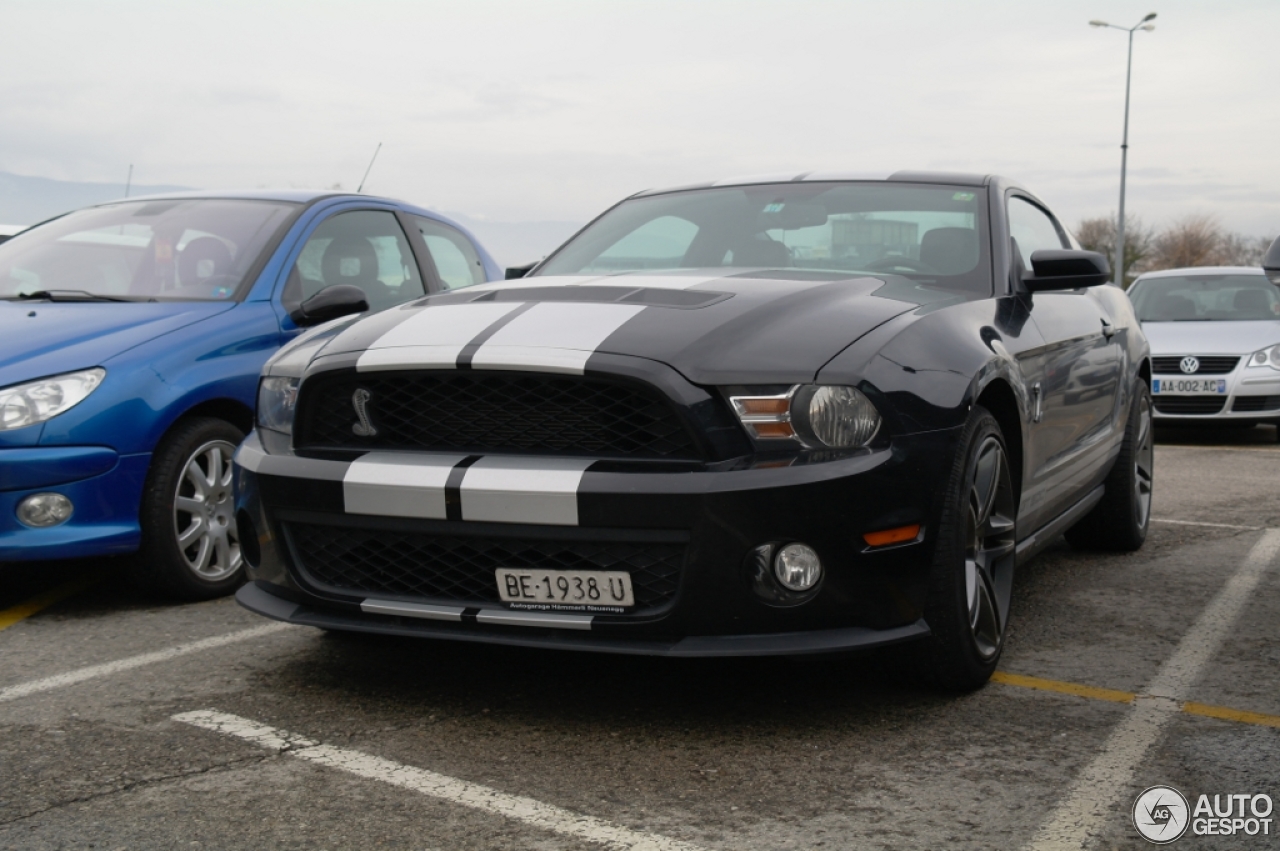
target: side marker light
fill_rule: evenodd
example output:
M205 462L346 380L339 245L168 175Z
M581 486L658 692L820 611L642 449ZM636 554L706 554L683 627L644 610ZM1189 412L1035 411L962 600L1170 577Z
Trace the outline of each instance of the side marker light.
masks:
M877 547L914 540L919 536L921 527L919 523L886 530L865 533L862 538L870 547Z

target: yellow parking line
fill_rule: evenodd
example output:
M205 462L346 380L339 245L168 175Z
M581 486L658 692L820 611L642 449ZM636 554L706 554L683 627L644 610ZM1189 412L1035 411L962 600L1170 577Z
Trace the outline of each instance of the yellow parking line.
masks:
M1135 697L1133 693L1035 677L997 671L992 676L992 681L1019 687L1062 693L1092 699L1123 703L1131 703Z
M1276 727L1280 727L1280 716L1245 711L1191 702L1182 704L1182 711L1189 714L1251 724Z
M998 671L991 676L992 682L1018 687L1066 694L1091 699L1130 704L1137 696L1133 693ZM1216 706L1194 702L1185 702L1180 705L1181 711L1187 714L1255 725L1280 727L1280 716Z
M100 581L100 577L82 577L82 578L65 583L8 609L0 611L0 631L8 628L52 605L70 597L90 587Z

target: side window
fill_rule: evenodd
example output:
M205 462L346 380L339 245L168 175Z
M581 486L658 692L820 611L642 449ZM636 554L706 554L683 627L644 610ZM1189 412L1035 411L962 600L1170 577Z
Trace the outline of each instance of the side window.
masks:
M326 287L341 284L357 286L365 292L372 311L382 310L424 295L425 289L407 239L393 213L380 211L354 211L336 214L322 223L310 236L289 276L282 299L284 306L290 310Z
M459 231L440 222L413 215L412 220L418 228L433 260L439 277L446 290L453 290L481 283L486 280L486 273L479 255L470 241Z
M1026 270L1032 270L1030 258L1034 251L1044 249L1062 249L1067 247L1054 221L1045 211L1024 199L1014 196L1008 200L1008 213L1010 232L1021 256L1023 265Z

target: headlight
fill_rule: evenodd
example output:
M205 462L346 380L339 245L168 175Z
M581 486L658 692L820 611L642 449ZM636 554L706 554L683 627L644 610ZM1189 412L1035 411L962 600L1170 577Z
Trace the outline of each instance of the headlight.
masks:
M82 401L102 383L107 370L100 368L94 368L0 389L0 431L16 429L44 422L70 409Z
M811 447L847 449L864 446L874 438L880 427L881 417L869 399L854 387L835 385L795 385L784 392L756 395L730 395L730 400L736 414L754 439L761 442L785 440Z
M262 428L291 435L300 379L293 377L269 377L261 378L257 401L257 424Z
M1248 364L1249 367L1257 367L1268 366L1274 369L1280 370L1280 344L1277 344L1256 352L1249 357Z
M851 448L864 446L874 437L880 426L880 416L870 401L857 389L847 386L819 386L810 393L797 393L796 401L803 407L796 424L802 436L815 438L821 445L831 448Z

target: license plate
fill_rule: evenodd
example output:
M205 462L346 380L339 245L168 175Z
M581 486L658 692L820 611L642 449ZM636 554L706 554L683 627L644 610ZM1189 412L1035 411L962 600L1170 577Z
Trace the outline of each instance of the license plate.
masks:
M1154 395L1188 395L1211 394L1226 394L1226 379L1152 379L1152 391Z
M595 571L498 568L495 573L500 598L503 602L542 605L550 607L578 606L587 607L632 607L635 603L630 574L620 571Z

